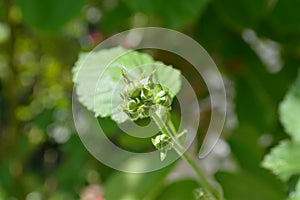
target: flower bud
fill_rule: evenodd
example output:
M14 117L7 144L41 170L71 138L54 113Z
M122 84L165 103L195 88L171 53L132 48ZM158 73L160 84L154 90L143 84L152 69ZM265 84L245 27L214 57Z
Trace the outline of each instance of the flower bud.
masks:
M151 81L149 77L143 79L139 81L131 81L124 75L126 77L125 81L127 85L126 86L121 96L123 99L123 111L133 120L140 118L144 118L149 117L151 112L158 108L156 105L160 105L165 107L169 107L172 103L172 99L167 88L164 87L159 84L155 84Z
M169 150L173 147L173 143L171 138L165 134L160 134L162 135L159 135L154 138L152 138L152 142L153 144L156 148L157 149L161 151L164 150Z
M159 104L165 107L169 107L171 105L172 101L172 99L167 89L165 88L163 88L160 86L159 85L158 92L155 97L155 103Z
M152 142L156 149L160 151L160 158L162 162L166 157L167 153L167 152L173 148L173 140L169 136L165 134L163 134L156 136L157 137L151 139Z

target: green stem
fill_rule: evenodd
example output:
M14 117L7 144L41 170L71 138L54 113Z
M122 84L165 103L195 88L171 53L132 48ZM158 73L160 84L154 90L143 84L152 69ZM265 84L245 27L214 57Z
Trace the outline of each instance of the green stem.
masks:
M177 136L178 134L174 125L172 122L172 120L170 118L170 113L168 113L166 125L168 126L171 132L172 132L174 136Z
M169 128L165 125L164 121L161 118L157 113L154 113L150 116L153 118L157 125L163 133L171 137L174 143L174 148L177 152L178 154L183 156L183 157L190 165L193 169L197 175L200 181L201 186L211 193L215 198L220 200L224 199L222 197L210 183L207 179L204 174L195 162L185 150L178 141L176 137L177 133L175 128L171 120L167 119L167 124Z

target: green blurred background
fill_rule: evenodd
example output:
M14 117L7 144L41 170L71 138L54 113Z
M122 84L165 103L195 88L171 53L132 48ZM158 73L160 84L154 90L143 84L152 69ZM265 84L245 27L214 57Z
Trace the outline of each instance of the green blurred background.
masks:
M90 50L106 38L120 32L134 27L155 26L174 29L189 35L201 44L213 58L223 75L226 84L229 106L228 116L223 135L222 144L211 156L199 164L220 183L228 200L280 200L286 197L293 179L286 185L270 172L261 167L261 162L265 154L282 139L287 138L279 122L277 112L279 103L296 77L300 62L300 0L294 0L162 0L0 0L0 179L0 200L14 200L18 199L35 200L45 199L58 200L80 199L89 200L101 200L103 195L108 200L140 200L144 199L179 200L193 199L192 193L198 186L191 170L184 163L178 162L174 165L155 172L139 175L120 173L100 163L89 154L77 136L72 117L71 100L73 87L71 70L80 52ZM207 89L200 76L194 74L193 69L187 62L165 52L157 51L155 57L180 69L195 89L201 105L206 105L208 94ZM112 141L124 148L139 152L146 151L153 148L148 140L136 139L121 133L115 123L108 119L99 119ZM198 139L190 152L196 155L204 136L210 117L209 109L203 110ZM175 120L180 116L176 108L173 116Z

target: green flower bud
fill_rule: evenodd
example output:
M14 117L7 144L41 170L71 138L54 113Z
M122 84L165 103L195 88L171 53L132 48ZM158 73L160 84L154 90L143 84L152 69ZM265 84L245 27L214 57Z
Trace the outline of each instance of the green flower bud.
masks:
M153 144L156 148L157 149L160 151L164 150L168 150L172 149L173 145L173 142L171 138L165 134L163 134L156 136L157 137L151 139L151 140Z
M162 162L166 157L168 151L172 149L173 145L173 142L171 138L165 134L163 134L156 136L157 137L151 139L152 142L156 149L160 151L160 158Z
M144 87L145 89L149 90L153 90L155 86L155 84L151 82L149 82L145 84Z
M163 87L159 85L157 89L157 93L155 97L155 103L159 104L163 106L168 107L171 105L172 101L172 99L168 91L169 90L165 88L161 88Z
M140 114L137 112L127 112L125 111L126 114L133 120L137 120L139 118Z
M138 105L136 101L134 100L129 100L128 103L128 110L136 110L138 107Z
M142 116L147 117L149 117L152 109L153 108L152 104L151 106L144 105L140 108L142 108L141 112Z
M172 102L172 100L170 96L168 95L169 96L162 97L159 102L159 104L165 107L167 107L171 106Z
M141 99L145 100L149 100L148 101L152 98L153 94L153 91L145 88L145 87L141 89Z
M154 75L153 74L139 81L132 81L127 78L124 71L123 74L126 84L127 84L121 96L123 99L123 111L133 120L140 118L144 118L149 117L151 112L156 109L157 109L156 105L160 105L165 107L169 107L172 103L172 99L167 88L164 87L159 84L154 84L151 80L150 76Z
M137 89L136 87L135 90L134 89L130 95L130 98L140 98L142 90L139 85Z

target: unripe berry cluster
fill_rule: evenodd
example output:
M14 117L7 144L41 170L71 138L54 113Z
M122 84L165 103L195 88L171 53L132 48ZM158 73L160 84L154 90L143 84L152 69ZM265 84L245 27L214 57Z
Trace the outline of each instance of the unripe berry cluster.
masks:
M139 81L129 81L126 79L127 84L122 94L121 95L123 99L123 111L133 120L150 117L151 113L156 109L158 105L166 107L170 106L172 102L172 97L171 97L168 89L159 84L154 84L150 79L152 78L148 77Z

